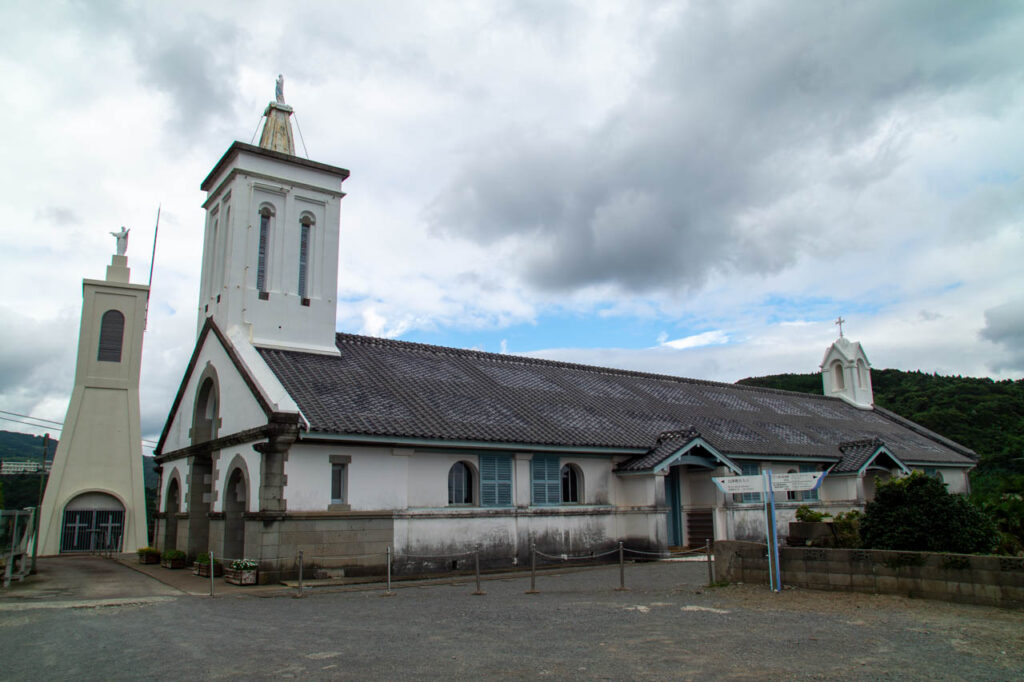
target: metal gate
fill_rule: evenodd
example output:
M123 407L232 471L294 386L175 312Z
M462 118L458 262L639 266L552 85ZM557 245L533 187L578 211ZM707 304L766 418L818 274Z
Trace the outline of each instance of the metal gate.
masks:
M65 510L60 549L61 553L76 552L119 551L121 547L125 512L121 510L97 510L82 509L78 510Z

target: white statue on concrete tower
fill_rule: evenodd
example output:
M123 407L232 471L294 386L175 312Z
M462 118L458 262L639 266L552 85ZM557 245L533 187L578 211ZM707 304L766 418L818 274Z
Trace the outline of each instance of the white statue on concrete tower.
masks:
M282 74L279 74L276 80L275 87L275 98L278 103L284 104L285 102L283 89L284 87L284 79Z
M126 253L129 230L122 226L120 232L111 232L110 234L116 238L116 255L120 256L124 256Z

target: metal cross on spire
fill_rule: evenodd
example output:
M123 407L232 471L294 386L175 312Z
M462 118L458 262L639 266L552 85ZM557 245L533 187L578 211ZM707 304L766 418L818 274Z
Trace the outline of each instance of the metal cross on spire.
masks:
M837 318L837 320L833 323L839 326L839 332L840 338L843 338L843 331L842 326L846 321L841 316Z

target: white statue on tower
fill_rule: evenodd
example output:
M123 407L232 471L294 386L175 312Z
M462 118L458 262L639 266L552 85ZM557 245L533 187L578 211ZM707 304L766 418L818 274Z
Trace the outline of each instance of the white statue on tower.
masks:
M276 80L275 87L275 96L276 102L283 104L285 103L284 94L284 81L283 74L279 74Z
M123 256L126 254L128 237L130 230L122 226L120 232L111 232L110 234L116 238L116 255Z

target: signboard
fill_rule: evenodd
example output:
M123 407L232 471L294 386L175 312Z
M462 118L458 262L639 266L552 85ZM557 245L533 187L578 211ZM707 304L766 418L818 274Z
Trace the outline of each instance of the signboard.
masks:
M719 488L725 493L760 493L764 491L764 483L761 475L749 475L743 476L715 477L712 479Z
M820 472L816 473L806 473L772 474L772 490L777 492L780 491L801 491L812 490L817 488L825 472Z
M774 475L769 469L759 475L714 477L712 479L722 492L728 494L751 493L763 493L766 540L769 553L768 565L770 590L781 593L782 587L780 568L778 540L776 526L775 492L804 491L818 488L827 472L778 474Z
M776 492L787 491L802 491L815 489L820 485L824 472L811 473L773 474L771 478L771 489ZM765 483L762 475L744 476L714 477L713 481L725 494L736 493L765 493Z

